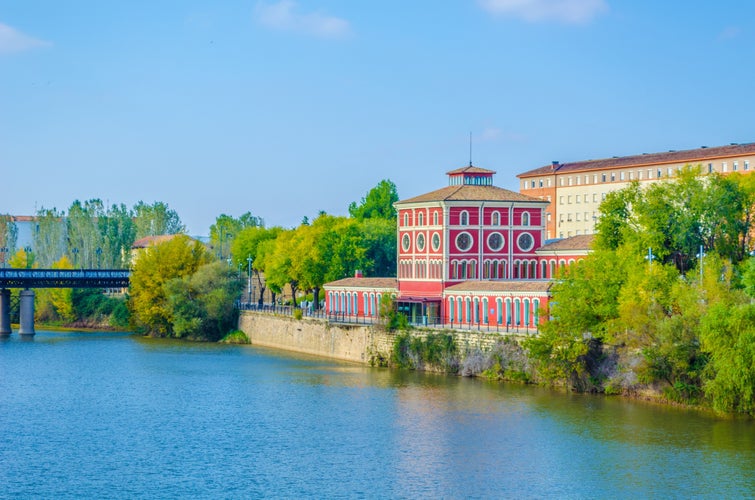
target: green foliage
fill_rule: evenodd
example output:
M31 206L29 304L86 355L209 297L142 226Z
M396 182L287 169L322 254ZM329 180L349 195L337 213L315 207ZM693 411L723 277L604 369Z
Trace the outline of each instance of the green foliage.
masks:
M171 320L170 336L195 340L217 341L236 326L238 312L234 306L234 302L240 294L243 284L234 269L230 268L222 261L200 266L195 273L172 279L165 283L164 288L168 302L168 313Z
M393 331L400 330L405 331L410 329L408 318L402 313L398 312L395 304L395 300L393 296L389 294L382 294L380 301L378 315L379 315L380 323L387 331Z
M146 250L136 261L131 276L129 307L133 326L154 336L171 336L173 332L173 307L170 303L165 286L170 280L179 279L193 275L201 266L210 262L210 255L202 244L183 235L174 238ZM184 330L190 329L187 325L181 324Z
M226 334L223 338L219 340L220 343L235 344L251 344L250 340L244 332L239 330L235 330Z
M7 259L8 255L14 253L16 249L18 229L17 226L10 215L0 215L0 247L8 249L0 255L0 258ZM1 261L0 265L4 265L5 261Z
M210 226L210 244L215 250L219 259L228 258L233 255L236 264L241 263L244 258L249 254L244 254L233 249L236 239L243 230L250 228L264 228L264 221L259 217L253 216L250 211L237 218L224 214L217 217L215 223Z
M423 370L431 367L446 373L457 373L459 368L458 350L453 335L444 333L429 334L424 338L415 336L408 332L403 332L395 336L391 360L393 365L402 368Z
M389 220L395 222L396 214L396 210L393 204L399 200L395 184L391 181L386 179L379 182L378 185L371 189L358 206L355 201L350 204L349 209L350 216L360 221L371 218L377 218Z
M303 310L298 307L294 309L293 314L294 319L299 320L301 320L303 317Z
M177 234L185 232L185 228L175 210L169 208L168 204L161 202L155 202L151 205L140 201L134 207L135 222L136 230L136 239L142 238L146 236L151 236L171 234Z

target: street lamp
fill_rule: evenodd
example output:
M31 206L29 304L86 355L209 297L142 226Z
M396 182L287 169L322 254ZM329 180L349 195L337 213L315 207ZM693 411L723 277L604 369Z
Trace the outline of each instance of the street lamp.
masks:
M251 306L252 298L252 263L253 259L249 255L246 260L247 260L248 266L248 302Z
M32 250L31 246L26 246L24 249L25 253L26 267L27 269L31 267L30 256Z

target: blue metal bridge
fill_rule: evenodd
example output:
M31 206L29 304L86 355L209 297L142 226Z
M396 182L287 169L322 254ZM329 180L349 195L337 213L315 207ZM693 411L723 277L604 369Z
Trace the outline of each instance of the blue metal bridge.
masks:
M7 336L12 333L10 319L10 288L21 288L19 296L19 334L25 336L31 336L35 335L34 324L34 292L31 288L125 288L129 286L130 271L126 269L0 269L0 337Z

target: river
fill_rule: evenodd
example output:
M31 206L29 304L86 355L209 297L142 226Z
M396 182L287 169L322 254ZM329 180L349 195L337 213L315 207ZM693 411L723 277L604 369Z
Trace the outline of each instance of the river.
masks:
M755 423L745 419L721 419L706 413L590 395L569 395L540 388L492 383L479 380L365 367L251 347L165 341L111 333L65 333L40 331L31 342L14 335L0 343L0 498L81 498L461 498L746 497L755 495Z

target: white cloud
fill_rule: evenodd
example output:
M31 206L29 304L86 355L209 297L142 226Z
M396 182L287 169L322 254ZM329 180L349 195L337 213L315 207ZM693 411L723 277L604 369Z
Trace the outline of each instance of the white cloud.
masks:
M345 19L316 12L306 13L300 12L298 3L293 0L282 0L272 3L258 2L255 8L255 17L260 24L276 29L295 32L325 38L340 38L348 35L351 31L350 23Z
M579 24L588 22L609 8L604 0L478 0L481 7L485 10L493 14L519 18L529 22L554 21L572 24Z
M20 52L36 48L50 45L49 42L39 40L24 34L10 26L0 23L0 54L6 54Z

